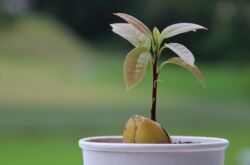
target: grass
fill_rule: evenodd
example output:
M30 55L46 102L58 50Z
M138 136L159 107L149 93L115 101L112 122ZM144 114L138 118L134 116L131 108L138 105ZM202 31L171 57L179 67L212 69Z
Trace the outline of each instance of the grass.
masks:
M78 138L89 136L121 134L123 126L127 119L135 113L148 116L149 114L151 87L150 69L145 78L139 86L128 92L124 90L122 71L123 58L114 58L106 53L101 54L86 43L81 41L61 25L45 17L37 16L28 16L20 19L12 29L6 30L0 30L0 144L0 163L7 165L18 164L22 165L37 164L81 164L82 160L81 152L77 145ZM189 73L180 68L173 66L166 67L160 78L164 81L159 84L158 116L160 123L172 134L208 136L224 137L230 140L230 145L226 155L226 165L238 164L238 158L241 152L250 147L249 139L250 93L249 81L250 67L228 64L207 65L199 64L206 80L206 91L201 87ZM116 54L120 52L112 52Z
M103 108L100 105L88 107L84 105L80 106L55 106L49 105L37 106L19 105L18 108L11 105L2 105L0 109L6 109L1 111L1 115L0 119L1 123L1 156L0 160L5 164L10 165L14 162L21 164L51 164L58 164L81 163L80 150L77 145L77 141L82 137L103 135L120 135L124 124L129 116L133 114L133 105L121 108L111 106ZM171 134L184 135L207 136L223 137L229 139L231 143L226 155L226 164L237 164L239 154L250 146L249 140L250 134L245 130L249 130L249 122L245 116L239 124L239 119L232 114L228 114L226 120L219 120L224 117L220 114L214 117L215 111L206 112L205 110L200 112L190 109L183 110L173 109L170 111L165 111L160 114L161 122L168 130ZM145 110L138 107L137 113L146 115ZM249 116L249 112L245 113L241 115ZM62 159L57 158L59 154ZM203 115L203 120L200 119ZM165 107L169 109L172 107Z

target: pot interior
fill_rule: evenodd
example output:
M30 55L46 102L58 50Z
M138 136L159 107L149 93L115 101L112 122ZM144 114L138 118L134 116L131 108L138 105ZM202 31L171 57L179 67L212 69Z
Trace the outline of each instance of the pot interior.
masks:
M123 143L122 137L118 138L114 138L110 137L111 138L102 138L92 139L88 140L88 142L92 142L103 143Z
M209 139L209 142L207 139L203 138L195 138L191 137L181 138L174 136L176 137L171 138L172 142L171 144L188 144L207 143L211 142L211 139ZM106 137L98 138L98 137L87 140L85 140L89 142L102 143L123 143L122 137L121 136L117 137L116 136L112 137Z

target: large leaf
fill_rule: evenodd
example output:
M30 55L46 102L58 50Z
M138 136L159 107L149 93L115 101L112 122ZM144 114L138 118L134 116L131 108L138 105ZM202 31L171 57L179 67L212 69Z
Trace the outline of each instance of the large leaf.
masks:
M177 57L172 57L174 58L171 58L161 64L159 68L159 73L163 67L167 64L175 64L180 66L190 71L196 78L201 84L204 88L205 86L205 85L203 77L198 67L194 65L190 65L190 64L184 62L181 58Z
M193 65L195 60L193 55L191 51L186 48L186 47L181 44L177 43L168 43L170 44L165 44L166 47L170 49L178 55L184 62L189 64L192 65Z
M136 47L143 46L148 47L146 48L150 49L151 42L150 38L148 38L145 34L138 30L133 26L131 24L125 23L113 23L115 24L111 24L112 30L115 33L119 35L130 42L130 43Z
M134 17L124 13L114 13L114 15L118 16L125 20L126 21L130 24L132 25L141 32L143 33L150 38L152 38L152 34L151 32L146 25L145 25L140 21Z
M195 31L199 29L206 29L206 28L200 25L195 24L191 23L176 23L178 24L174 24L167 27L162 31L161 36L164 40L164 38L169 38L176 35L183 33L185 33L191 31Z
M124 66L124 77L127 90L128 90L137 85L144 76L148 62L148 58L147 56L149 52L148 51L146 47L136 47L128 53L125 59Z

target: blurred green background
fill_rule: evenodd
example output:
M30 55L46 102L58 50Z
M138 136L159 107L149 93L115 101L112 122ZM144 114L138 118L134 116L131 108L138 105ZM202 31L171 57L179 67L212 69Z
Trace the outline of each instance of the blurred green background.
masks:
M82 155L77 143L79 139L87 136L110 135L121 135L124 124L131 115L136 114L148 116L151 102L151 77L149 69L142 83L131 91L126 92L123 80L123 61L126 54L132 47L129 43L111 32L110 23L122 21L111 14L115 12L125 12L135 16L147 24L152 29L155 25L161 29L173 23L182 22L194 22L207 27L210 31L201 31L181 35L174 38L168 42L180 42L187 46L194 54L198 65L202 71L206 81L206 91L202 88L190 73L176 66L170 66L165 68L160 77L158 107L158 121L173 135L189 135L222 137L230 140L230 145L226 154L226 165L238 165L241 161L241 154L250 148L250 53L250 2L242 0L238 1L198 1L194 0L186 1L167 0L144 1L80 0L71 1L63 0L0 0L0 164L9 165L37 165L48 164L55 165L82 164ZM165 51L164 56L173 55L170 51Z

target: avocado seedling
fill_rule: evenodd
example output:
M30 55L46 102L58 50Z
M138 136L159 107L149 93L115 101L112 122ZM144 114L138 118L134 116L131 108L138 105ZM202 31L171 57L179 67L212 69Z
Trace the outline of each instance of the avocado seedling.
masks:
M223 138L192 136L170 136L160 124L156 122L157 94L157 85L159 81L159 75L165 66L172 64L178 65L186 69L192 73L200 83L204 87L204 81L201 72L194 63L195 60L192 53L184 46L178 43L170 43L166 42L169 38L179 34L200 29L207 29L204 27L196 24L188 23L180 23L171 25L165 28L161 32L156 28L151 32L144 24L137 19L129 15L122 13L114 13L118 16L125 20L128 23L115 23L111 25L113 31L130 42L135 48L130 51L125 58L124 67L124 77L127 90L137 85L142 79L146 71L148 65L150 65L152 73L152 95L151 118L147 118L139 115L134 115L128 119L123 132L123 136L101 136L84 138L79 141L79 145L84 153L84 165L150 165L154 164L159 165L164 165L168 164L175 165L224 165L224 157L226 148L228 147L229 141ZM160 61L163 51L168 48L178 56L170 57L164 61Z
M111 24L112 31L130 42L135 48L130 51L125 58L124 67L124 77L127 90L131 89L141 81L146 71L147 66L150 65L152 72L152 96L151 119L136 115L131 117L126 124L123 135L123 143L172 143L169 135L160 124L158 124L156 120L157 118L156 114L157 108L157 99L158 77L165 65L170 64L178 65L186 69L192 73L200 83L204 87L204 81L201 73L198 67L194 65L195 59L191 51L181 44L177 43L165 43L164 40L168 41L168 38L187 32L194 31L201 29L206 29L205 27L191 23L179 23L171 25L163 29L161 32L155 27L152 32L149 28L140 21L134 17L124 13L115 13L115 15L125 20L128 23L117 23ZM168 59L160 64L159 63L159 59L166 48L172 50L177 56Z

